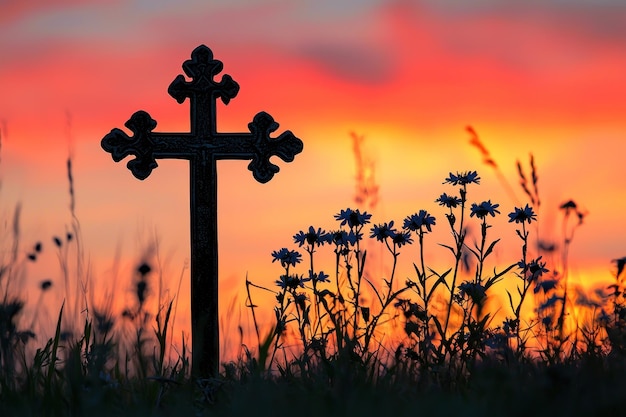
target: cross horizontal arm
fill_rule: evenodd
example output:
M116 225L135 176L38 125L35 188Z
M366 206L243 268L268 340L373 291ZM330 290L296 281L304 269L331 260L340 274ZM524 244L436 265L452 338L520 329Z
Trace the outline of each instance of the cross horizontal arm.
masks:
M249 133L237 133L219 134L208 136L196 136L189 133L166 133L154 132L149 136L152 143L152 154L157 159L192 159L196 156L205 152L217 159L252 159L254 155L252 149L253 149L254 137Z
M133 132L133 136L129 136L120 129L114 129L102 139L102 147L112 154L113 159L117 162L130 155L136 156L126 164L133 174L142 180L148 177L154 168L158 166L156 159L170 158L191 160L201 155L213 159L228 159L251 160L248 168L252 171L254 178L263 183L268 182L280 168L269 161L272 156L277 156L286 162L291 162L303 148L303 143L289 131L284 132L274 139L270 136L279 126L270 115L264 112L258 113L248 125L250 133L212 133L201 135L190 133L166 133L152 132L157 123L145 111L138 111L124 124Z

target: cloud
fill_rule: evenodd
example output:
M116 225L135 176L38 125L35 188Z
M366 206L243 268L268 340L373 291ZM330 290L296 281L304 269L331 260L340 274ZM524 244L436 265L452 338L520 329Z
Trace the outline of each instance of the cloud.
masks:
M526 24L528 29L533 28L544 31L549 30L568 35L571 42L578 42L583 38L589 41L606 42L622 45L626 37L626 3L620 0L547 0L532 2L525 0L481 0L469 2L460 2L453 0L423 0L418 2L412 1L391 2L414 6L418 4L426 6L441 18L457 25L467 22L486 20L498 20L511 23L511 30L517 30L521 24Z
M370 84L379 84L387 81L394 76L394 59L388 51L380 47L369 47L365 45L344 42L340 43L311 43L300 46L297 52L300 56L318 65L335 77L351 82Z
M427 52L436 59L452 58L459 63L472 64L489 61L491 66L522 76L540 76L553 77L585 70L591 65L603 65L604 60L626 59L626 4L619 6L591 7L588 3L580 2L579 6L566 7L558 1L549 1L531 6L517 1L501 2L487 0L476 3L474 8L462 2L447 2L434 4L429 1L391 1L381 8L381 15L386 16L395 32L393 38L404 44L400 54L409 55L407 48L413 48L413 58Z
M0 2L0 23L4 23L12 21L17 21L29 16L49 13L61 10L67 10L79 6L85 6L86 2L82 0L9 0ZM87 3L88 5L101 4L111 5L121 3L121 1L113 0L92 0Z

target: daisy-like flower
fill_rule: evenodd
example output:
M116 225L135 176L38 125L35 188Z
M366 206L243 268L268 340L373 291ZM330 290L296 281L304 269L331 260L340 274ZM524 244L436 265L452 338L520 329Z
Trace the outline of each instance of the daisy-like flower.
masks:
M286 248L282 248L278 251L272 251L273 262L279 261L283 267L291 266L295 266L297 263L301 262L302 255L297 251L289 250Z
M473 202L471 209L470 217L475 216L480 219L484 219L488 215L495 217L495 213L501 213L497 209L499 206L499 204L492 204L489 199L488 201L484 201L478 205Z
M457 285L461 296L468 296L474 303L479 304L485 299L486 295L486 290L482 284L466 281L464 283Z
M299 247L301 247L305 244L309 244L311 246L315 245L319 246L330 242L330 235L320 228L317 229L317 231L310 225L308 232L301 231L293 236L294 242L299 244Z
M508 335L512 332L516 330L519 324L519 320L517 319L507 318L507 319L503 321L503 325L502 327L505 333Z
M397 233L392 237L392 241L399 247L401 247L406 244L410 244L413 243L410 232L406 231L405 232L401 232Z
M550 271L545 267L547 262L541 262L542 255L536 258L527 263L523 261L518 262L518 268L522 269L523 273L529 272L527 279L531 282L537 281L541 276Z
M301 310L305 310L306 306L306 302L308 299L307 295L304 293L299 293L294 295L294 300L297 305Z
M299 287L303 287L304 285L303 281L296 275L281 275L279 280L275 281L276 285L283 289L295 289Z
M340 225L343 226L347 224L350 228L364 225L370 222L370 219L372 215L366 212L361 213L358 209L354 210L348 208L345 210L341 210L340 213L334 216L336 220L341 221Z
M468 171L466 172L457 172L455 176L455 174L449 173L449 177L445 179L444 184L448 183L455 186L458 185L465 185L473 183L479 184L480 179L476 171Z
M461 204L462 200L458 197L454 196L450 196L445 193L442 193L440 197L435 200L440 206L444 206L450 208L454 208Z
M349 246L347 245L353 246L363 237L359 232L358 234L351 230L348 232L344 230L338 230L340 231L330 232L330 241L337 246Z
M329 282L329 275L326 274L322 271L321 270L318 274L314 273L311 275L311 279L315 282Z
M414 214L409 216L404 220L403 229L411 231L423 231L422 227L424 227L430 232L432 231L431 226L435 225L436 218L432 216L425 210L420 210L419 213Z
M390 221L392 222L376 225L374 225L371 230L370 238L375 238L379 241L383 241L388 238L393 238L397 235L397 231L394 227L394 221Z
M527 204L524 208L514 208L514 212L508 214L509 218L509 222L522 223L526 221L530 224L532 221L536 221L536 215L533 210L534 209Z

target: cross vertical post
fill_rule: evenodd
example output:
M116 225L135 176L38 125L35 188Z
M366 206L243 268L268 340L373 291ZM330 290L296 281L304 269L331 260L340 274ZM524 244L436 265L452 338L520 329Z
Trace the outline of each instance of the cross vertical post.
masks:
M258 182L267 183L280 168L269 160L274 155L288 163L303 150L303 142L288 130L274 138L270 136L279 126L270 115L260 111L248 125L249 133L219 133L216 127L216 100L221 99L225 105L238 94L239 86L229 75L223 75L221 81L217 82L213 78L223 70L222 62L214 59L212 51L204 45L200 45L191 53L191 59L184 62L182 67L190 82L182 75L178 75L168 88L168 93L181 104L188 98L190 102L190 132L180 133L153 132L157 124L147 112L141 110L134 113L124 125L133 133L131 137L116 127L100 141L102 148L111 154L114 161L118 162L130 155L135 157L126 163L133 175L140 180L145 180L158 165L156 160L166 158L185 159L190 161L190 228L191 250L191 310L192 332L192 375L198 377L216 376L219 372L218 260L217 205L217 160L224 159L250 160L248 168Z

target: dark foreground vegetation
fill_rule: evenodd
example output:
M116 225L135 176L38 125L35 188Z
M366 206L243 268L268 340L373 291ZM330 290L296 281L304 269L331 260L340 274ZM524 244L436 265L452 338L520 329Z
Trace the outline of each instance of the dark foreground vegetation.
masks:
M170 334L175 301L158 299L156 312L147 307L153 268L148 261L137 266L133 280L136 302L116 317L109 308L93 302L77 303L84 270L79 261L71 277L67 249L72 245L80 259L80 228L76 220L64 238L54 237L52 243L58 252L68 296L48 342L37 348L32 317L25 317L25 302L13 289L25 262L36 262L43 249L39 242L24 254L18 246L20 210L16 210L9 253L0 271L0 416L59 415L208 415L295 416L374 415L553 416L626 415L623 393L626 388L626 306L623 293L623 271L626 258L614 260L613 284L590 295L568 284L567 251L585 215L572 200L561 204L564 238L557 244L538 241L531 233L537 230L537 176L533 166L528 182L520 167L523 188L530 203L506 211L493 201L472 202L471 191L481 183L476 171L451 173L443 182L448 189L435 200L444 216L439 219L422 209L398 222L371 224L371 214L357 209L342 210L336 215L337 229L327 231L312 226L292 236L295 249L281 248L272 253L278 277L273 284L246 281L247 306L253 321L256 346L241 345L238 359L224 364L216 378L190 377L189 353L185 345L173 353ZM509 234L521 244L510 265L494 265L490 260L501 238ZM376 276L367 263L366 241L383 247L390 268L383 276ZM258 292L270 292L275 299L271 329L256 322L262 308L253 301ZM449 266L441 269L429 264L424 247L436 244L449 254ZM490 301L497 286L505 288L505 311L492 311ZM401 252L413 258L411 276L396 277ZM448 228L449 242L429 242L434 227ZM494 218L508 215L509 230L492 232ZM329 271L317 267L325 255L335 261ZM42 298L55 282L44 279L40 288ZM468 223L479 232L469 235Z

